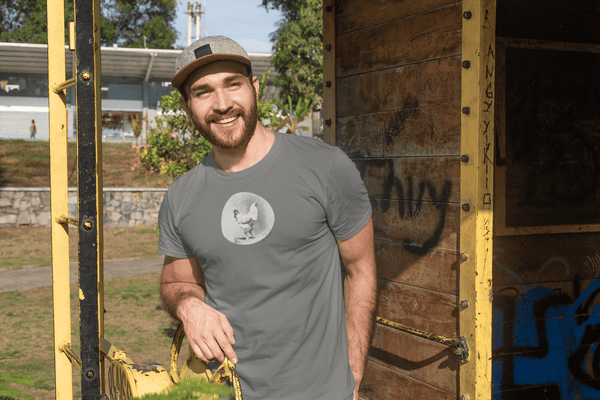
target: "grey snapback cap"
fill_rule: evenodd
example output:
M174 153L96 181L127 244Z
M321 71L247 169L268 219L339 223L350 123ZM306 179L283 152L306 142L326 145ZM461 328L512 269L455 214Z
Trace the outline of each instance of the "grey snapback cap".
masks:
M247 53L237 42L223 36L209 36L201 39L194 42L180 53L176 60L176 73L172 80L173 87L179 89L189 75L199 68L210 63L227 60L239 62L247 66L251 73L251 62Z

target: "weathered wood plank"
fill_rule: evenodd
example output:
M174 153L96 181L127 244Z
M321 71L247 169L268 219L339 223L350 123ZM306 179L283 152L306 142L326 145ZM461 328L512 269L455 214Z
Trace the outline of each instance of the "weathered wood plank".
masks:
M587 233L494 237L494 285L515 285L524 284L529 286L533 284L540 285L546 282L552 282L562 280L587 279L597 278L600 268L600 233Z
M389 320L439 335L448 336L456 336L458 328L457 297L452 295L418 288L412 286L379 280L379 299L377 309L377 315Z
M452 393L456 393L457 375L460 361L454 353L453 349L441 344L382 325L377 324L374 334L372 345L369 354L371 360L403 374Z
M456 400L456 395L426 384L415 379L405 376L376 363L368 360L363 381L359 393L360 399L377 400L390 400L394 399L413 400L421 400L425 399L436 400Z
M449 6L380 24L339 36L335 40L339 50L336 55L336 76L340 77L430 60L444 58L461 54L462 10L461 2Z
M451 251L434 249L424 254L416 254L411 251L414 247L385 241L375 240L376 260L379 278L390 281L441 292L453 295L458 295L458 287L457 276L460 263L458 249Z
M407 250L415 254L425 254L432 249L458 249L459 218L460 214L458 203L450 203L441 200L449 197L451 189L448 185L438 193L439 202L411 201L403 201L384 199L372 199L374 228L376 238L403 244L413 247Z
M403 157L391 159L362 159L354 161L362 176L370 197L381 199L393 199L418 201L432 201L459 202L460 168L458 157ZM444 190L450 190L446 194Z
M349 154L358 157L371 157L460 155L460 103L454 104L444 104L440 106L415 108L378 113L357 115L337 118L338 134L338 140L337 145Z
M456 2L456 0L346 0L344 1L338 1L336 5L336 34L340 35L347 32L378 24L395 19L409 16L418 13L451 4Z
M452 57L444 59L373 72L336 79L337 117L377 112L432 106L453 103L460 103L460 80L461 74L460 57Z

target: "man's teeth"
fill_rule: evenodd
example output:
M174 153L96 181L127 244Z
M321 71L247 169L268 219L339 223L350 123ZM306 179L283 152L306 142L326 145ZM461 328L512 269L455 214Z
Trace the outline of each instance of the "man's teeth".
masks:
M232 122L238 118L237 116L235 117L234 117L217 121L214 121L218 124L224 124Z

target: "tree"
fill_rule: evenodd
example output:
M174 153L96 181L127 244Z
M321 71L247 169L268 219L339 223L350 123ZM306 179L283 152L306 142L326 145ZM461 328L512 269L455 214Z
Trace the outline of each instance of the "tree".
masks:
M141 47L171 49L176 40L174 23L176 15L177 0L101 0L101 13L100 20L102 45L111 45L116 43L124 47ZM6 42L29 43L36 43L43 44L47 43L47 15L46 0L0 0L0 25L2 29L0 36L0 41ZM73 13L73 0L65 0L65 24L74 20ZM65 41L68 41L68 33L65 26Z
M170 95L163 96L159 105L162 110L162 115L155 118L156 126L149 130L146 146L139 149L140 167L147 171L153 171L168 175L174 180L194 167L207 155L212 151L212 146L197 131L188 115L181 109L179 101L180 93L175 89Z
M323 66L323 47L322 0L306 0L293 2L280 0L263 0L263 4L268 3L273 8L278 8L283 11L284 17L278 30L272 34L271 39L274 43L275 55L272 62L280 76L274 78L274 84L282 89L281 96L284 100L290 97L294 108L299 104L300 100L309 99L312 106L316 107L322 102Z

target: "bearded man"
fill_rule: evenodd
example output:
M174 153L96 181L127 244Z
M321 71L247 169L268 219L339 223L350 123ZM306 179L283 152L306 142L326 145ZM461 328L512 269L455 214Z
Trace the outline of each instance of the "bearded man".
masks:
M357 400L372 332L376 297L376 272L370 202L365 187L355 166L341 150L313 139L271 132L257 121L258 78L253 76L250 58L240 45L227 38L218 36L203 38L193 43L179 55L172 84L182 93L181 106L191 118L199 132L213 145L213 152L200 164L170 185L159 214L159 250L165 257L161 281L161 297L167 311L182 323L194 354L206 363L228 357L237 367L245 400ZM232 215L235 210L248 210L251 206L257 209L251 239L237 240L244 232Z

